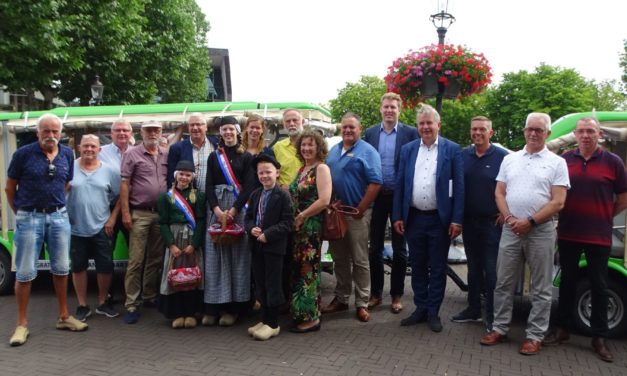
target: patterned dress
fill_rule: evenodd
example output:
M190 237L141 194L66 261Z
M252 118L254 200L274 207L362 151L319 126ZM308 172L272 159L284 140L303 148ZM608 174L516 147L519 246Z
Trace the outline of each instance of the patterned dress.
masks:
M295 244L293 253L291 311L293 319L301 322L318 320L320 316L321 293L320 289L321 277L321 248L322 244L321 233L321 227L322 213L314 216L306 218L300 230L294 234ZM300 168L296 178L291 184L289 188L294 203L295 215L307 208L318 199L318 195L316 183L316 175L317 165L301 178L304 167Z

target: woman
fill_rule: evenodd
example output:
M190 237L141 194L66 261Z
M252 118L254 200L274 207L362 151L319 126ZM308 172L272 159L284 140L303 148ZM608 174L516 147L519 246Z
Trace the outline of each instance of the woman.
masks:
M197 289L177 292L172 289L167 280L167 274L171 264L176 265L183 261L197 265L202 268L202 251L201 246L206 228L205 219L205 194L194 189L192 184L195 168L191 161L181 160L176 166L174 185L170 191L160 194L157 205L160 217L160 229L163 240L167 247L164 259L164 266L160 291L159 310L167 318L172 320L172 328L192 328L196 326L195 314L201 311L201 290ZM194 266L189 264L183 266Z
M210 154L208 161L206 183L206 194L208 202L207 215L209 225L216 223L236 223L243 226L243 209L254 187L255 178L251 164L253 156L245 151L239 139L240 128L236 119L230 115L219 119L220 140L217 150ZM234 324L240 313L246 310L250 297L251 271L251 256L247 246L247 236L240 236L231 244L217 244L208 235L205 247L205 286L204 301L206 305L206 313L202 321L203 325L214 325L218 323L222 326L229 326Z
M267 129L265 120L261 115L253 114L247 118L244 128L242 143L247 152L254 156L255 156L261 153L267 154L273 157L275 156L271 148L265 146L264 135Z
M326 159L328 151L325 141L320 133L310 130L305 130L297 140L298 157L303 163L295 179L290 186L290 192L294 201L295 211L296 216L294 221L295 235L295 247L293 253L292 281L291 313L296 325L289 330L296 333L303 333L320 330L320 318L321 244L321 223L322 217L321 213L331 200L332 184L330 171L327 165L322 162Z

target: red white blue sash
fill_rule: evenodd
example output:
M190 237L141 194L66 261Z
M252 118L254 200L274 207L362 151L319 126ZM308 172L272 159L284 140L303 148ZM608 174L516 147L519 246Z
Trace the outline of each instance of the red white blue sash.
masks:
M195 230L196 222L193 210L185 198L178 191L174 190L174 205L182 212L189 223L192 229ZM172 200L172 191L168 191L167 196Z
M241 191L241 186L236 177L233 171L227 156L223 148L219 148L217 152L217 157L218 163L224 175L228 185L232 186L235 197L238 198Z

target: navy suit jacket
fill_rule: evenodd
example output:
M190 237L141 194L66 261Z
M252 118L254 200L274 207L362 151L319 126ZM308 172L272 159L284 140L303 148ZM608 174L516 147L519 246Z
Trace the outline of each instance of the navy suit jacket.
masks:
M169 149L168 160L167 187L171 187L174 180L174 174L175 168L177 164L180 160L190 160L193 164L193 152L192 145L189 139L185 139L171 145ZM210 136L206 136L213 146L214 150L217 144L215 138Z
M462 224L464 203L464 173L461 149L459 145L439 135L438 142L438 151L436 173L436 196L438 213L442 224L447 227L452 223ZM396 188L394 192L392 221L403 220L406 225L412 198L413 184L416 160L421 140L417 139L403 146L401 150L399 167L397 173Z
M397 132L395 150L395 160L394 158L395 171L398 171L399 163L399 158L401 147L410 142L418 138L418 133L416 128L398 122L397 127ZM371 145L378 151L381 128L381 124L380 123L369 128L365 131L364 140Z

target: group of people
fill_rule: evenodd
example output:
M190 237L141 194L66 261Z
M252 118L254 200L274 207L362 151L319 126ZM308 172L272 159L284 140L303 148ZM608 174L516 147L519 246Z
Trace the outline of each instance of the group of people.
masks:
M559 157L546 149L545 140L550 134L551 117L542 113L530 113L524 126L525 148L511 154L489 142L493 134L491 121L482 115L471 119L470 132L473 144L465 149L440 135L441 121L437 110L425 104L416 113L416 128L399 122L402 100L396 93L385 93L380 102L381 123L367 129L363 138L360 116L350 112L341 117L341 141L329 150L322 134L303 127L305 122L298 110L288 109L282 115L287 137L268 149L263 138L266 128L264 117L249 115L242 130L235 116L213 119L220 132L218 140L207 135L207 121L199 112L189 116L187 124L190 137L165 148L159 145L162 127L157 121L141 124L142 144L128 147L133 128L123 119L111 125L112 144L100 147L98 136L84 134L80 143L80 158L74 161L71 150L60 144L62 121L52 114L38 119L38 141L15 152L8 171L7 196L16 216L16 292L18 323L10 345L22 345L28 337L26 314L30 285L36 274L35 263L43 241L47 244L59 307L58 329L87 330L84 320L92 313L86 300L87 259L94 258L99 286L96 313L112 317L119 315L105 299L111 284L113 236L118 229L128 233L129 257L125 280L125 322L132 325L140 319L140 307L157 307L175 328L193 328L201 316L201 324L231 326L255 301L261 308L261 321L247 330L251 336L264 341L280 333L278 318L281 307L288 305L293 323L291 332L304 333L321 329L321 315L348 310L354 282L355 316L367 323L373 308L382 304L384 279L383 264L384 239L388 222L392 224L393 261L390 285L391 313L401 313L407 264L411 264L415 310L400 322L403 327L426 322L434 333L443 329L439 313L446 286L447 255L451 240L463 233L468 263L468 307L450 319L455 322L484 321L488 332L480 341L484 345L494 345L506 339L511 319L514 291L525 261L531 270L531 310L521 354L538 354L542 345L556 345L569 339L570 313L581 251L587 253L592 287L592 347L603 360L613 360L604 340L607 332L607 270L613 217L627 207L627 183L622 160L598 146L602 131L594 118L579 119L575 132L578 148ZM356 213L346 216L348 230L342 239L329 241L337 280L333 299L323 307L320 293L322 212L333 199L354 208ZM182 261L203 269L202 282L197 289L178 291L168 283L167 272ZM563 273L556 330L545 337L549 324L552 268L556 236ZM72 276L79 304L75 318L68 313L66 289L71 260ZM208 228L241 228L244 235L220 242L210 236ZM485 294L484 315L480 295Z

